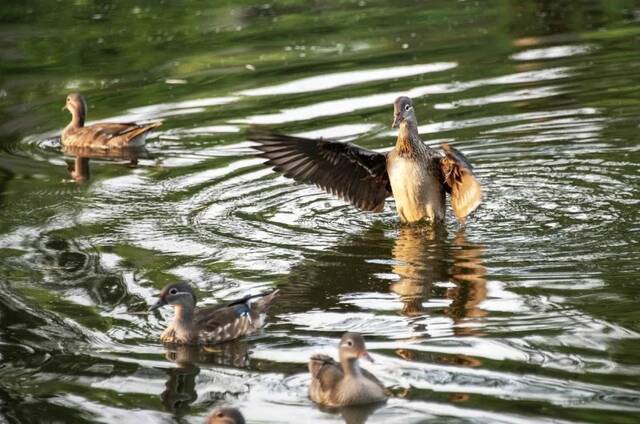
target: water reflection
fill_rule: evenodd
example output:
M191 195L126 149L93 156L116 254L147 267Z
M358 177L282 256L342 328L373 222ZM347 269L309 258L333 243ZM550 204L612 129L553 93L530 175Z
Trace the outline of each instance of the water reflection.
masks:
M327 413L340 414L345 424L363 424L379 409L384 407L386 403L378 403L369 405L335 408L318 407L320 410Z
M447 242L445 229L435 230L417 227L400 228L398 237L395 242L392 253L396 263L391 270L399 279L391 285L391 291L399 295L403 304L402 314L408 316L421 316L429 310L424 306L430 297L439 295L434 292L434 282L451 281L455 286L447 288L445 297L452 300L449 306L443 312L457 322L468 317L484 317L487 313L477 307L486 297L486 270L483 263L484 246L468 243L463 229L459 230L451 242Z
M452 241L448 242L446 231L414 226L401 228L392 251L393 257L396 263L391 270L399 279L391 284L390 290L399 296L403 306L401 312L404 316L413 317L437 314L437 307L443 304L445 299L450 300L450 304L442 309L442 313L452 320L453 333L457 335L478 335L478 330L473 326L460 324L473 318L485 317L489 314L478 306L487 298L486 277L486 269L483 263L484 247L471 243L467 239L463 228L458 230ZM460 366L480 366L480 361L467 355L457 354L442 356L401 348L395 350L398 356L407 360L420 360L424 362L454 364ZM464 395L455 394L457 401L466 400ZM444 293L442 291L442 282L446 282ZM429 327L425 331L430 334Z
M161 395L162 403L166 409L175 413L182 415L197 398L196 385L195 379L200 372L200 368L194 364L189 362L178 363L178 367L167 370L168 377L164 390Z
M422 304L431 297L433 289L433 283L437 281L444 281L449 277L445 255L446 247L446 232L442 227L433 230L416 226L401 228L392 251L392 255L396 262L391 271L398 276L399 280L391 284L390 290L399 295L402 303L402 314L408 316L420 316L426 312Z
M235 368L249 368L249 344L243 339L217 345L201 347L197 346L179 345L169 344L165 345L165 356L167 360L175 363L177 367L167 370L168 378L161 396L162 403L166 409L180 415L184 414L198 397L196 386L196 378L200 373L200 365L211 365Z
M90 159L109 159L115 161L124 161L128 166L133 167L137 166L139 158L146 158L150 157L149 152L143 147L133 148L121 148L117 149L101 150L79 147L72 147L66 146L62 149L65 154L74 158L73 162L67 162L67 169L72 180L80 184L87 182L91 177Z
M226 366L236 368L247 368L249 365L249 343L245 340L236 340L231 342L202 347L198 346L186 346L169 344L165 345L165 355L166 359L180 366L187 364L205 364Z
M356 2L316 2L313 14L302 2L269 4L268 18L247 16L245 5L149 4L140 9L126 1L107 9L94 2L78 2L54 20L49 9L15 1L4 25L0 126L0 411L15 421L104 422L169 422L184 414L195 415L180 421L200 422L222 395L239 402L251 421L292 422L340 421L342 417L323 414L306 399L305 359L324 347L348 328L365 332L377 359L375 373L397 393L406 389L405 399L393 399L368 421L421 422L431 419L461 422L632 421L640 409L637 304L637 160L638 115L637 68L638 7L625 0L568 2L511 0L504 2L429 2L429 6L410 2L363 7ZM430 143L452 142L472 156L491 196L463 233L429 234L397 227L390 207L381 215L360 214L316 189L290 185L246 157L245 123L262 122L284 132L346 137L373 149L388 147L395 136L387 130L389 106L400 93L420 101L421 131ZM226 297L259 285L283 285L283 297L273 310L277 315L250 353L171 352L164 361L164 349L139 342L158 338L160 323L127 313L150 300L151 290L178 276L199 283L214 275L227 280L215 297ZM54 137L65 123L57 111L60 91L82 90L100 103L100 121L166 119L160 142L148 146L158 152L162 166L123 170L123 159L70 154L72 178L89 182L90 188L59 184L68 174ZM113 22L131 22L137 31L112 32Z
M90 178L90 168L89 164L90 160L88 157L76 156L73 162L67 162L67 169L72 179L76 182L80 184L87 182Z

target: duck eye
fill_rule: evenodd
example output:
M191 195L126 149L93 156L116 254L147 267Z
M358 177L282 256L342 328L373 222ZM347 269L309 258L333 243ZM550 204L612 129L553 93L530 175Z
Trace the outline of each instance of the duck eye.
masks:
M352 345L353 347L353 342L349 340L348 342L347 340L347 345L351 347Z
M408 104L406 104L405 107L405 111L408 111L410 109L410 105Z
M175 288L171 288L173 289L170 289L169 293L172 295L174 295L178 293L178 290Z

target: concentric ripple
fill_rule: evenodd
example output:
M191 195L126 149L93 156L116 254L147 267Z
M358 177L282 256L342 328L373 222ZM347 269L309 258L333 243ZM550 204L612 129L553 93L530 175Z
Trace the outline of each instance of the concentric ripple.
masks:
M449 27L436 24L408 32L405 25L427 8L404 5L380 9L316 4L328 21L311 20L294 4L205 10L197 37L192 26L172 21L192 10L154 9L170 35L171 57L127 80L105 79L91 83L78 74L59 86L89 92L91 120L164 120L142 153L87 156L59 150L57 116L2 142L0 269L0 412L19 422L36 422L45 415L61 422L201 422L215 405L238 405L250 421L277 422L632 422L640 411L640 328L637 313L639 176L637 138L640 103L637 99L637 28L624 20L617 29L539 36L518 33L519 21L508 22L515 31L506 35L487 13L503 10L494 5L431 6L449 16ZM380 214L364 213L314 187L297 184L265 168L246 138L248 125L265 125L290 134L337 139L385 152L393 145L391 104L398 95L413 96L423 140L434 149L446 141L462 151L473 164L486 194L483 204L462 227L451 214L443 229L400 225L392 198ZM197 286L202 304L212 304L278 288L282 292L264 331L246 339L205 350L162 347L156 339L173 313L146 314L161 286L179 279ZM366 364L394 394L386 406L333 412L316 408L307 397L306 358L318 352L334 355L343 331L363 332L376 364ZM211 30L213 11L223 11L232 19ZM196 40L212 31L223 38L201 47ZM111 100L93 86L119 87ZM24 122L11 114L5 127L24 128ZM290 26L294 17L307 23L304 33ZM56 105L59 88L46 106ZM363 25L372 30L348 32Z

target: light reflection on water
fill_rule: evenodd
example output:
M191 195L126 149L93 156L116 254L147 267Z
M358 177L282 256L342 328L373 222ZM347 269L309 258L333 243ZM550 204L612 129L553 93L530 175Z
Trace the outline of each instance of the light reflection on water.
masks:
M554 38L503 34L476 15L470 21L500 38L478 48L473 34L454 29L405 34L402 24L392 39L406 55L375 39L388 35L378 28L373 39L357 33L366 49L336 48L281 48L274 54L261 35L234 41L242 49L224 52L239 76L198 68L202 59L177 50L170 59L193 73L164 75L135 89L115 78L108 81L122 89L111 101L103 90L88 90L88 76L75 75L68 82L90 95L91 120L165 120L143 152L123 152L112 157L59 149L57 117L21 135L19 143L3 139L0 194L2 233L0 240L0 376L1 413L34 423L45 414L61 421L201 422L214 405L238 405L250 421L269 422L550 422L630 420L640 411L638 339L635 298L638 188L636 146L638 102L630 93L637 63L630 52L634 32L615 31ZM382 152L392 146L391 103L401 93L415 98L421 134L430 146L449 141L469 156L485 188L486 200L463 229L452 219L440 230L400 226L391 199L381 214L364 214L313 187L297 185L263 167L246 140L247 124L267 124L292 134L348 140ZM144 312L164 283L180 279L198 287L204 305L278 288L283 292L263 333L210 349L166 349L156 341L172 314L148 315ZM323 411L307 399L306 359L314 353L334 354L342 331L362 331L376 363L367 365L395 394L388 404L376 409ZM234 15L237 24L270 13L268 7ZM58 90L52 89L45 111L60 103ZM290 52L297 60L267 62ZM439 48L426 51L422 40Z

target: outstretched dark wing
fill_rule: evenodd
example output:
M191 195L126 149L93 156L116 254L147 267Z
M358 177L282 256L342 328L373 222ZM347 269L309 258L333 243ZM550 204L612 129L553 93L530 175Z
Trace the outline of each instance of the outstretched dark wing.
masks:
M321 139L311 139L284 135L262 130L252 130L249 139L259 144L253 147L262 152L259 156L269 159L266 163L285 176L300 182L316 185L330 193L341 197L360 209L377 212L382 210L385 200L392 192L386 168L386 154L371 151L352 144Z
M475 210L481 202L482 198L482 189L472 169L471 165L462 153L448 144L442 144L442 148L445 153L445 157L440 160L441 167L445 185L448 191L451 195L451 204L455 215L460 222L464 222L466 216Z

